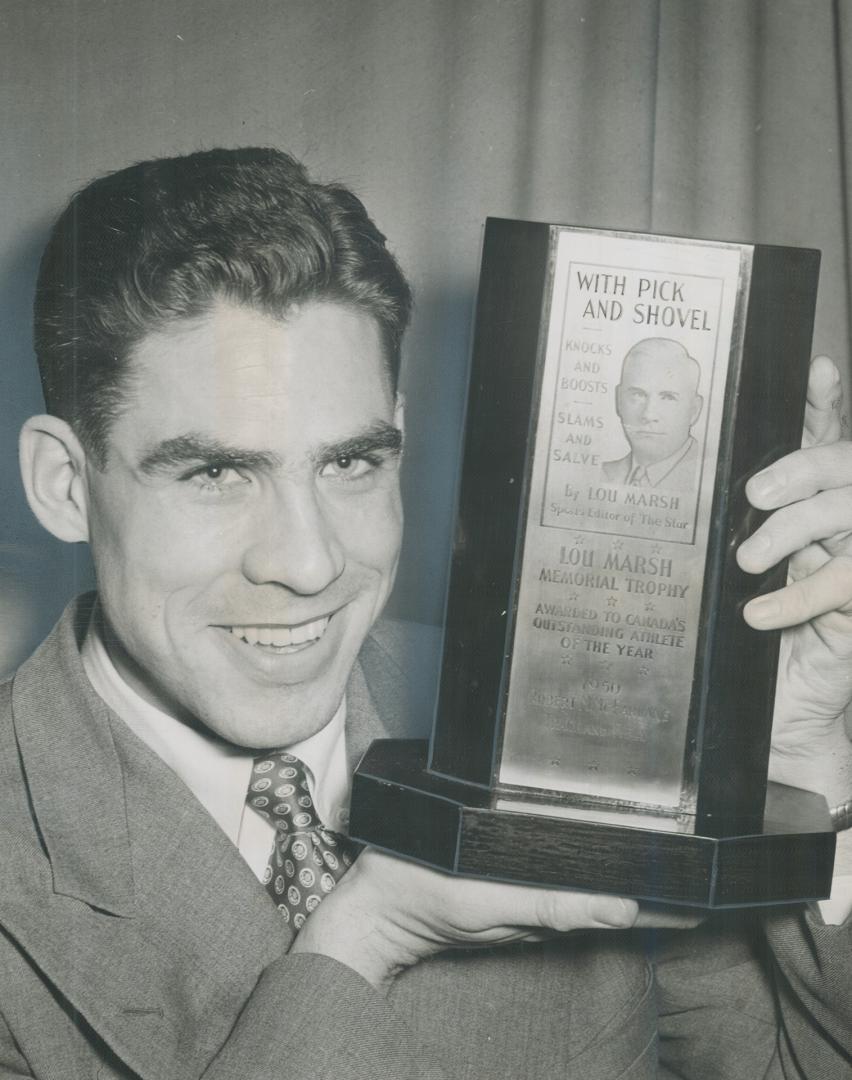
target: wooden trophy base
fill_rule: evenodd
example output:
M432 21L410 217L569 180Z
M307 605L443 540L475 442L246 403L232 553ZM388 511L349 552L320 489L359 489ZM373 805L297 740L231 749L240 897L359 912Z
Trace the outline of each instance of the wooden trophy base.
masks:
M596 813L585 808L572 811L560 802L537 806L525 798L522 811L504 809L508 801L522 796L488 789L431 773L427 768L428 742L418 740L383 740L373 743L355 774L350 829L353 838L456 875L617 894L643 900L713 909L787 903L826 898L830 892L835 840L824 798L813 793L773 784L768 785L764 823L758 830L730 820L700 834L677 831L674 819L659 817L659 828L648 814L626 809Z

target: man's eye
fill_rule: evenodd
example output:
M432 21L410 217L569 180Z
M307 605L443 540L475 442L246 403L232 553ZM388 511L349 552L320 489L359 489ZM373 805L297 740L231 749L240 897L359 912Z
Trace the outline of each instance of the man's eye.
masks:
M359 479L369 474L375 467L377 462L367 457L344 454L340 454L321 468L319 476L327 478L351 481Z
M194 469L180 478L185 481L189 481L204 491L222 491L233 488L247 482L247 478L231 465L220 463L213 462Z

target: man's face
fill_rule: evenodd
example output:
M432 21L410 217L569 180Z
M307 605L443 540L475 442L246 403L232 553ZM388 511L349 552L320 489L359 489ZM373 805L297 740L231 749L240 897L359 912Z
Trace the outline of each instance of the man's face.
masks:
M402 436L375 320L338 303L314 302L294 310L285 322L222 301L209 315L150 334L134 351L127 406L111 428L107 469L88 468L90 539L104 614L120 645L110 649L122 675L150 701L190 722L198 722L235 744L259 748L293 743L321 729L336 711L361 644L386 601L396 572L402 524L398 468Z
M702 400L697 394L691 362L685 358L660 357L649 353L638 353L627 358L616 394L616 407L635 460L638 464L649 465L666 459L683 446L701 410Z

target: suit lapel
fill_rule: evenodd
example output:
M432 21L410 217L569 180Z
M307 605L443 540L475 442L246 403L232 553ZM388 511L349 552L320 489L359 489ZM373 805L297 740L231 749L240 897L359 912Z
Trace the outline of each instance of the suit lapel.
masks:
M87 612L79 609L67 617L16 678L13 688L14 722L33 809L50 863L42 857L37 874L22 867L20 880L28 883L22 896L0 901L4 924L59 991L122 1060L147 1080L178 1080L199 1075L227 1037L262 970L289 947L290 934L267 895L224 834L178 778L108 710L88 685L77 652Z
M75 898L116 915L133 915L134 906L132 871L122 777L105 706L92 691L82 669L78 649L88 623L91 605L80 604L67 612L55 630L16 675L12 685L12 707L16 735L25 767L26 781L39 828L49 856L55 893Z

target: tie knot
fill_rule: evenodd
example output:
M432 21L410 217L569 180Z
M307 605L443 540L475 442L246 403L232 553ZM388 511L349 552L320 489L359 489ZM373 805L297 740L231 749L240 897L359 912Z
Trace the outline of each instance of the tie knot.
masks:
M310 793L305 764L298 758L287 752L270 752L255 759L252 771L247 798L248 805L262 816L267 818L281 831L287 832L315 828L319 823Z

